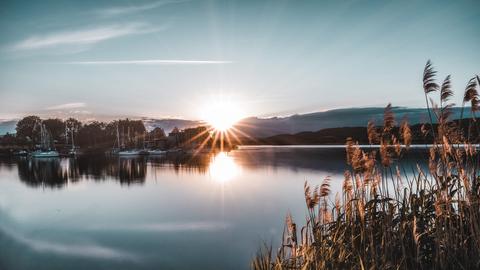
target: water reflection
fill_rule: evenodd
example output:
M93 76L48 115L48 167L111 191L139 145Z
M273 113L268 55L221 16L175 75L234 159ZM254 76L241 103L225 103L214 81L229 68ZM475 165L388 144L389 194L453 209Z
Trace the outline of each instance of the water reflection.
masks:
M213 157L209 166L209 172L213 180L222 183L232 180L235 177L241 172L241 167L234 161L233 157L224 152L222 152L217 155Z
M80 156L74 159L0 159L0 269L99 269L142 269L247 269L251 258L262 241L271 242L276 245L282 234L284 217L287 211L295 218L302 219L305 214L305 208L303 184L306 179L313 185L320 184L326 175L332 176L332 194L341 190L343 173L346 168L344 149L262 149L237 150L215 156L206 155L193 157L186 156L123 158L99 156ZM407 171L428 153L415 153L402 162ZM18 260L18 254L22 254L22 260Z
M10 160L0 160L0 166L11 169L17 166L19 179L30 187L43 187L60 188L68 184L84 180L104 181L109 180L118 181L121 185L143 184L148 178L149 173L156 174L168 169L172 169L177 173L207 174L215 181L224 183L240 176L242 169L251 170L266 168L275 170L279 168L291 170L297 172L303 170L321 171L333 175L342 175L346 168L344 149L275 149L262 148L256 149L233 151L229 153L222 152L215 155L204 155L190 156L182 155L166 157L133 157L123 158L98 155L90 156L80 156L76 158L53 158L37 159L21 158ZM402 161L404 168L416 167L417 163L424 164L425 153L413 153Z
M28 185L33 187L46 185L52 187L60 187L68 182L68 170L65 170L61 163L59 159L54 158L34 159L29 159L23 158L18 160L18 173L20 180L24 182Z
M148 168L153 171L164 169L166 167L170 168L177 172L207 173L210 163L214 164L211 173L218 179L223 178L223 175L232 168L233 160L225 155L217 159L207 155L198 155L194 157L188 156L156 157L152 158L144 157L127 157L129 158L108 157L100 155L93 156L82 156L75 158L48 158L40 159L20 158L12 160L0 160L0 165L13 167L16 163L18 170L18 174L21 181L32 187L46 187L57 188L62 187L70 182L76 182L82 179L100 181L107 180L117 180L121 185L140 184L146 182ZM229 165L228 171L222 172L222 166Z

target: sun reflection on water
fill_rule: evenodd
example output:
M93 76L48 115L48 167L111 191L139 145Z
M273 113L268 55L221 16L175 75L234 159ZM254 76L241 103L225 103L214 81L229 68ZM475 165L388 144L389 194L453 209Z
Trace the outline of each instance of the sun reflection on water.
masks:
M224 183L229 181L240 174L242 168L237 164L235 163L234 159L225 152L221 152L213 157L210 163L209 168L209 173L212 179L220 183Z

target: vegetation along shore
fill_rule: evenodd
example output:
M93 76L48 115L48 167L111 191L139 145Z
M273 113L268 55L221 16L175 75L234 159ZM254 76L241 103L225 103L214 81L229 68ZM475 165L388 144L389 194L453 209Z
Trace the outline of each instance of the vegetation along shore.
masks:
M275 253L270 245L263 246L251 263L252 269L480 269L480 177L479 154L473 144L478 142L478 125L475 113L480 110L478 90L480 80L478 75L469 81L463 94L462 115L471 115L469 120L450 121L450 109L454 106L449 101L453 94L449 75L440 86L436 83L433 65L428 61L423 73L423 87L431 122L415 128L410 127L406 119L401 120L399 126L389 104L385 109L382 128L370 123L366 129L366 139L371 144L381 144L378 150L362 149L356 140L348 139L346 145L346 158L349 168L344 174L342 193L332 198L330 191L330 178L326 177L321 185L313 187L306 182L304 188L307 211L306 224L302 226L296 223L291 215L287 215L283 237L279 248ZM432 137L433 144L429 149L429 170L416 169L399 167L394 161L403 157L419 129L424 138Z

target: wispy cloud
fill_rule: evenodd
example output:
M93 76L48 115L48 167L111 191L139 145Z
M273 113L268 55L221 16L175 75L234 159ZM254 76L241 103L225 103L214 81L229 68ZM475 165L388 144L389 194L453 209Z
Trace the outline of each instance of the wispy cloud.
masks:
M140 34L158 31L164 28L156 28L144 23L128 23L130 24L113 25L77 30L52 33L41 35L35 35L17 43L12 46L12 50L27 50L54 47L61 45L85 45L92 44L111 39L134 34Z
M228 64L233 63L232 61L214 60L176 60L154 59L150 59L148 60L128 60L106 61L79 61L67 62L67 64L86 65L192 65L213 64Z
M139 261L138 257L131 253L108 247L99 245L95 243L62 243L38 239L29 237L23 233L20 233L0 225L0 232L8 236L12 239L22 244L39 253L48 253L68 256L92 258L120 260Z
M174 232L197 231L215 231L224 230L230 227L229 224L222 222L205 222L202 221L198 222L177 222L155 223L140 224L112 225L95 225L86 228L89 230L117 230L151 232Z
M86 107L86 104L82 102L75 102L73 103L68 103L52 106L45 108L47 110L62 110L75 109L82 108Z
M172 4L187 2L186 0L179 0L175 1L169 0L165 0L163 1L157 1L144 4L140 5L136 5L122 6L106 8L106 9L97 10L96 13L100 15L101 16L108 17L113 16L124 15L154 9L165 5Z

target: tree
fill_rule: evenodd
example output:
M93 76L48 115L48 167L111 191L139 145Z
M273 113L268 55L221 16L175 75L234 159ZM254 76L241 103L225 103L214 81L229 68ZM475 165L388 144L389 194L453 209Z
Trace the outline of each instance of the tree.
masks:
M57 118L53 119L47 119L42 122L45 126L47 130L51 135L54 141L59 141L63 139L65 134L65 125L63 121L60 119Z
M162 139L166 137L165 131L161 128L159 127L155 127L150 133L150 137L154 139L155 140Z
M107 137L108 139L107 133L105 129L105 123L96 121L93 121L92 123L86 124L79 130L78 135L78 140L79 145L84 146L93 146L95 147L99 145L97 144L102 144L107 142Z
M16 129L16 133L18 138L27 140L35 143L38 139L40 129L35 128L42 122L41 119L37 116L27 116L20 120L17 124Z
M76 119L72 118L70 118L66 120L65 123L68 129L72 129L77 132L78 131L79 131L82 126L82 123Z

